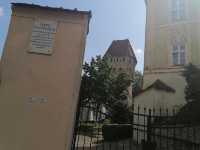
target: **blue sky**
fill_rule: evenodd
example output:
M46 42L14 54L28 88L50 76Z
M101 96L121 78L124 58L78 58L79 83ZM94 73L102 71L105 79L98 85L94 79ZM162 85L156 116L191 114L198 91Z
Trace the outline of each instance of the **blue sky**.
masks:
M52 6L53 7L62 7L72 9L77 8L80 10L92 10L92 17L90 25L90 30L89 34L87 38L87 42L85 56L85 60L89 61L91 57L99 54L103 55L113 40L127 39L127 37L135 48L135 53L137 57L138 61L137 70L143 70L143 59L145 36L145 7L144 0L11 0L13 1L7 0L0 0L0 55L1 55L6 37L11 14L10 3L13 2L21 2Z

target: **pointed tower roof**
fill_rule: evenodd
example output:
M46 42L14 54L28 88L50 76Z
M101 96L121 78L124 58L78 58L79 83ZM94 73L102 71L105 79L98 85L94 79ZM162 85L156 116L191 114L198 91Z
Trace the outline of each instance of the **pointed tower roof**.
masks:
M107 56L118 57L132 57L137 63L137 60L132 47L129 40L127 39L123 40L114 40L108 49L105 55Z

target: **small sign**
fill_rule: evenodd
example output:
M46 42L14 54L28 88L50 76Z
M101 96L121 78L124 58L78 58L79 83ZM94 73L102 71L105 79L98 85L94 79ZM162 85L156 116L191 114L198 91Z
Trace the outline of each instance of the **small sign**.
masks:
M38 20L34 23L32 31L31 44L31 49L28 51L30 52L44 54L52 54L55 38L56 31L57 27L57 22L52 21Z
M34 97L29 97L28 100L28 104L33 104L38 103L39 104L43 104L48 102L48 98L44 96L32 96Z

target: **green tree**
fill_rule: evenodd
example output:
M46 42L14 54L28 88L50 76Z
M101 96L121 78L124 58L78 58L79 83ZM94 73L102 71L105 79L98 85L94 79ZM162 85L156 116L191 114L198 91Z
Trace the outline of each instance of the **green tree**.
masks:
M96 107L96 109L100 109L102 105L103 106L104 106L109 113L110 113L111 117L117 117L117 116L115 112L115 115L112 113L117 111L113 111L117 108L120 102L123 110L123 111L128 109L128 107L125 102L126 102L128 93L128 88L130 85L132 81L130 80L129 76L124 73L122 73L118 75L113 75L111 67L109 65L108 61L100 56L95 57L97 58L92 58L91 62L89 63L85 63L83 67L82 81L81 83L80 94L80 98L82 105L92 104L92 105Z
M92 58L91 62L89 63L86 62L83 67L83 72L81 86L80 93L80 97L81 101L83 104L88 103L94 103L100 105L106 103L107 100L110 92L109 89L112 77L111 74L111 69L108 64L107 61L102 58L100 57L102 56L97 56L96 58Z
M111 120L112 123L124 124L131 123L131 122L133 118L132 113L127 105L119 101L118 101L116 102L112 105L112 106L110 110Z
M187 104L182 107L178 113L175 122L181 124L181 123L183 124L188 123L195 124L199 125L200 123L200 85L200 69L196 66L192 64L189 64L189 65L185 67L185 69L183 73L183 75L185 79L187 84L185 88L185 96L187 103Z
M193 64L189 64L189 65L185 67L185 69L183 73L183 77L184 76L187 83L186 87L185 88L185 93L186 97L185 97L188 103L189 102L199 100L200 100L200 69L194 65Z
M109 105L107 108L109 110L111 117L112 124L113 123L120 123L118 124L126 123L130 123L132 118L131 115L131 113L127 104L127 103L128 87L129 87L131 82L132 82L127 74L123 73L119 74L119 75L112 79L111 90Z
M134 75L133 84L132 93L134 98L136 96L142 91L143 77L142 73L138 71L136 71Z

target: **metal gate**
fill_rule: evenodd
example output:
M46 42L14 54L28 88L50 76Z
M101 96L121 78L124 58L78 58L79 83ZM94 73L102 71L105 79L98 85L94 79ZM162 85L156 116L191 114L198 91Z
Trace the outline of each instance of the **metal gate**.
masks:
M167 108L166 110L160 109L149 109L133 106L131 109L132 119L131 123L127 124L110 124L108 121L111 117L106 111L99 107L93 104L94 105L89 105L79 106L79 110L77 113L76 124L74 132L74 136L72 146L72 150L200 150L200 126L195 126L189 123L183 123L177 122L177 116L175 110L171 110L171 113Z

